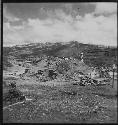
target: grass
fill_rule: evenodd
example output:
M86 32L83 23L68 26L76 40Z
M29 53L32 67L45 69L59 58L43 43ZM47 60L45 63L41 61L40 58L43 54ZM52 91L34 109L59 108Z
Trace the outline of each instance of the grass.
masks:
M98 123L105 122L103 123L112 122L116 122L117 118L117 112L115 108L113 103L114 99L116 100L116 96L115 92L112 92L110 96L108 94L109 98L103 95L109 93L110 87L106 86L96 86L89 87L91 86L85 87L81 86L75 86L68 84L69 85L60 86L56 87L56 86L52 87L40 85L29 85L19 86L19 89L24 88L24 89L35 90L33 91L25 91L24 94L28 97L33 98L33 101L29 102L25 102L24 104L16 105L12 107L3 111L3 122L8 123L14 123L18 122L27 123L27 122L34 123L85 123ZM73 91L76 94L72 94ZM115 98L109 97L111 96ZM110 90L113 91L113 89ZM103 104L104 101L104 106Z

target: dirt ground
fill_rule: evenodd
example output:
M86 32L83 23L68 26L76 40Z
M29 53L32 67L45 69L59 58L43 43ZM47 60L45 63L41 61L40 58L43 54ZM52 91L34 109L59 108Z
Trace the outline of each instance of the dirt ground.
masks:
M31 98L33 100L29 101L25 101L24 103L15 105L10 107L3 110L3 122L6 123L117 123L117 91L109 85L99 86L86 86L72 85L72 83L68 82L56 82L56 81L44 83L37 83L33 81L27 81L23 80L17 82L21 83L17 85L17 88L22 91L27 98ZM115 84L117 84L116 82L115 80Z

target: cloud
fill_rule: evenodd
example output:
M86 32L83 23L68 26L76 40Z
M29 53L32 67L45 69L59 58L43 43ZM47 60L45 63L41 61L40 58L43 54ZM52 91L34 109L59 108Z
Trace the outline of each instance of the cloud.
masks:
M107 2L100 2L98 3L94 3L96 7L95 10L95 12L93 13L98 14L108 14L117 13L117 3L113 2L115 3L109 2L111 3Z
M73 4L71 3L66 3L61 6L63 7L69 12L73 11L72 7L73 9Z
M27 41L37 42L67 42L72 40L76 40L80 42L87 43L91 43L96 44L116 46L117 44L117 17L116 13L111 14L108 16L101 15L95 16L94 13L89 13L84 16L79 15L79 14L75 17L74 17L70 14L68 14L61 9L56 9L53 11L45 11L46 15L47 13L47 18L46 18L42 20L39 18L38 17L34 19L29 18L26 22L25 20L22 25L17 26L13 26L9 23L11 22L4 23L3 28L4 34L3 39L4 37L4 45L8 44L22 44ZM96 13L96 8L95 11Z
M4 18L11 22L17 21L21 20L20 19L16 17L7 10L7 6L4 6L3 11L3 18Z

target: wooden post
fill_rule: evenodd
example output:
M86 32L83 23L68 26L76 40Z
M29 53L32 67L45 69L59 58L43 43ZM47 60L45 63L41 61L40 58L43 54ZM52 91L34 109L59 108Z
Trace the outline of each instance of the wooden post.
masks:
M116 67L114 63L113 65L113 77L112 88L114 87L114 75L115 69Z
M84 62L83 57L83 53L81 53L81 62Z
M113 70L113 77L112 88L114 87L114 67Z

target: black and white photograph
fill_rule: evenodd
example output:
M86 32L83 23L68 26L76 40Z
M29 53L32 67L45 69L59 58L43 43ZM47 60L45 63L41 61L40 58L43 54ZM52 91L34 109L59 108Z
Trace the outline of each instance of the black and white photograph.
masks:
M3 33L2 54L3 84L2 82L3 123L79 123L77 124L86 123L117 123L117 2L43 2L38 3L3 3L3 12L2 16L3 20Z

